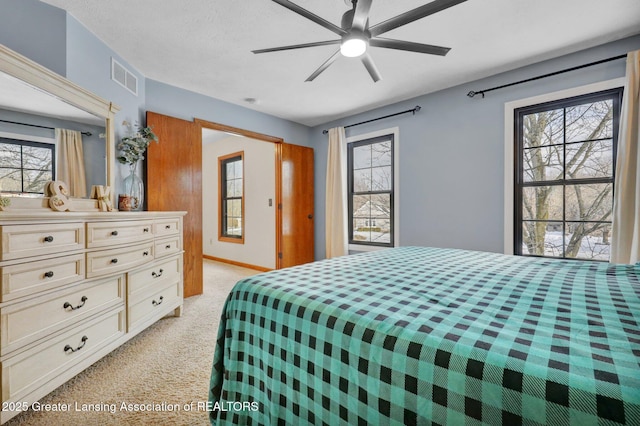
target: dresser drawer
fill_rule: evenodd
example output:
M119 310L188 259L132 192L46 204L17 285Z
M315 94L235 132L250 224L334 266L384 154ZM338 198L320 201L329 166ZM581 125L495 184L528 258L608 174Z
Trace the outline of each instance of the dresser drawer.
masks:
M134 220L130 221L98 222L91 222L87 223L87 248L109 247L118 244L136 243L145 240L153 238L153 222L150 220Z
M134 330L139 327L149 324L163 317L178 306L182 304L182 282L177 282L171 283L166 281L163 286L147 289L143 297L136 302L131 302L128 307L127 318L128 331Z
M101 311L119 305L124 307L124 274L116 277L81 284L52 295L36 297L0 309L0 332L1 350L0 355L4 356L14 350L43 338Z
M2 363L2 402L9 400L17 401L68 371L74 369L78 371L81 367L85 368L89 365L81 365L82 361L86 359L110 343L124 335L124 311L120 309L114 310L101 315L50 339L28 350L4 359Z
M181 230L181 218L168 218L164 219L158 219L154 220L154 235L157 237L161 237L170 235L179 234Z
M0 226L1 230L2 248L0 255L0 260L9 260L41 255L84 249L84 223L75 223L53 224L23 225L6 225Z
M182 280L182 255L164 260L156 260L153 264L145 268L128 274L127 290L128 298L130 304L135 303L142 298L148 297L150 295L149 291L153 292L158 288L164 287L169 284Z
M86 274L87 278L103 276L122 272L142 265L153 260L153 254L154 242L150 241L143 244L123 248L90 252L86 254L87 271Z
M0 301L4 302L43 291L49 290L84 279L85 269L85 261L83 253L68 256L0 267L0 278L1 286Z
M155 246L154 257L158 258L178 253L182 250L180 234L175 236L163 239L155 242Z

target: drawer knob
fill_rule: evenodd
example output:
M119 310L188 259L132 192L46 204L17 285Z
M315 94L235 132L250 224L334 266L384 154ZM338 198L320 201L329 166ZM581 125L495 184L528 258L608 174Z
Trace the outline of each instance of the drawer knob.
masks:
M171 245L169 244L165 246L165 249L169 250L171 247Z
M149 255L149 251L144 251L143 254L143 256L148 256Z
M165 229L169 230L167 229L171 229L171 225L167 225L166 224Z
M89 299L85 296L82 296L81 300L81 304L80 304L76 306L75 307L70 304L72 303L66 302L64 303L63 307L65 310L69 308L71 308L72 311L75 310L79 309L84 306L86 302Z
M113 264L116 264L118 261L118 259L116 258L113 259L112 258L110 262Z
M144 228L143 231L144 233L148 233L149 232L149 228L147 227L148 228Z
M118 235L118 231L116 230L112 231L111 234L112 236L116 236Z
M44 273L44 277L46 278L50 278L54 276L54 272L52 271L48 271Z
M53 242L54 238L53 236L47 236L45 237L44 237L43 241L46 242Z
M152 277L155 278L161 277L163 273L163 269L160 269L158 273L157 274L154 270L154 272L152 272Z
M82 337L81 341L82 343L77 347L75 349L71 346L67 344L64 348L64 352L67 353L65 352L71 351L72 353L78 351L84 347L88 338L86 335Z
M152 300L152 305L156 306L160 305L163 301L163 296L161 296L160 295L159 300L160 301Z

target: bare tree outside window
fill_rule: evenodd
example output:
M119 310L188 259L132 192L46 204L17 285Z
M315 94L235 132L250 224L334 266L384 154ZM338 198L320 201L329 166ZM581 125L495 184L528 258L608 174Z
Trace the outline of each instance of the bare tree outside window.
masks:
M2 192L18 194L43 194L45 184L49 181L54 180L54 145L41 143L0 138L0 187Z
M608 260L610 251L611 214L613 205L613 188L618 116L620 107L621 89L585 96L517 110L519 167L516 174L517 201L516 240L515 252L522 255Z

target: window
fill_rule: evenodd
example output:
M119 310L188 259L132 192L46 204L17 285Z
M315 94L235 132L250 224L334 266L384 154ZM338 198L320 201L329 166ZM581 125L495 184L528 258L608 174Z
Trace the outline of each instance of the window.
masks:
M564 99L515 110L517 152L515 166L514 253L523 255L565 258L608 260L610 251L611 216L613 204L614 179L618 126L622 89L614 89L601 92Z
M45 185L48 181L55 180L55 144L35 142L4 138L0 138L0 188L2 192L21 194L43 194Z
M360 140L349 143L347 151L348 181L349 244L390 247L394 246L394 235L396 231L394 224L394 187L395 183L394 168L394 133Z
M219 162L220 201L219 204L219 240L222 241L244 243L244 195L243 162L243 151L218 158Z

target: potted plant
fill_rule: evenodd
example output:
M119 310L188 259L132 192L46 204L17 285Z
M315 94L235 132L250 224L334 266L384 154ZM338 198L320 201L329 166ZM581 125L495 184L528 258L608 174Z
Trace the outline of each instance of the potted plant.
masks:
M130 128L130 135L123 137L116 147L121 152L117 158L120 163L128 165L130 172L123 182L123 188L125 193L119 195L118 204L118 209L122 211L136 210L142 208L144 193L144 188L142 180L136 174L137 166L140 161L144 159L144 154L152 141L159 142L156 134L152 131L151 127L138 127L134 132L130 123L125 120L122 124Z

